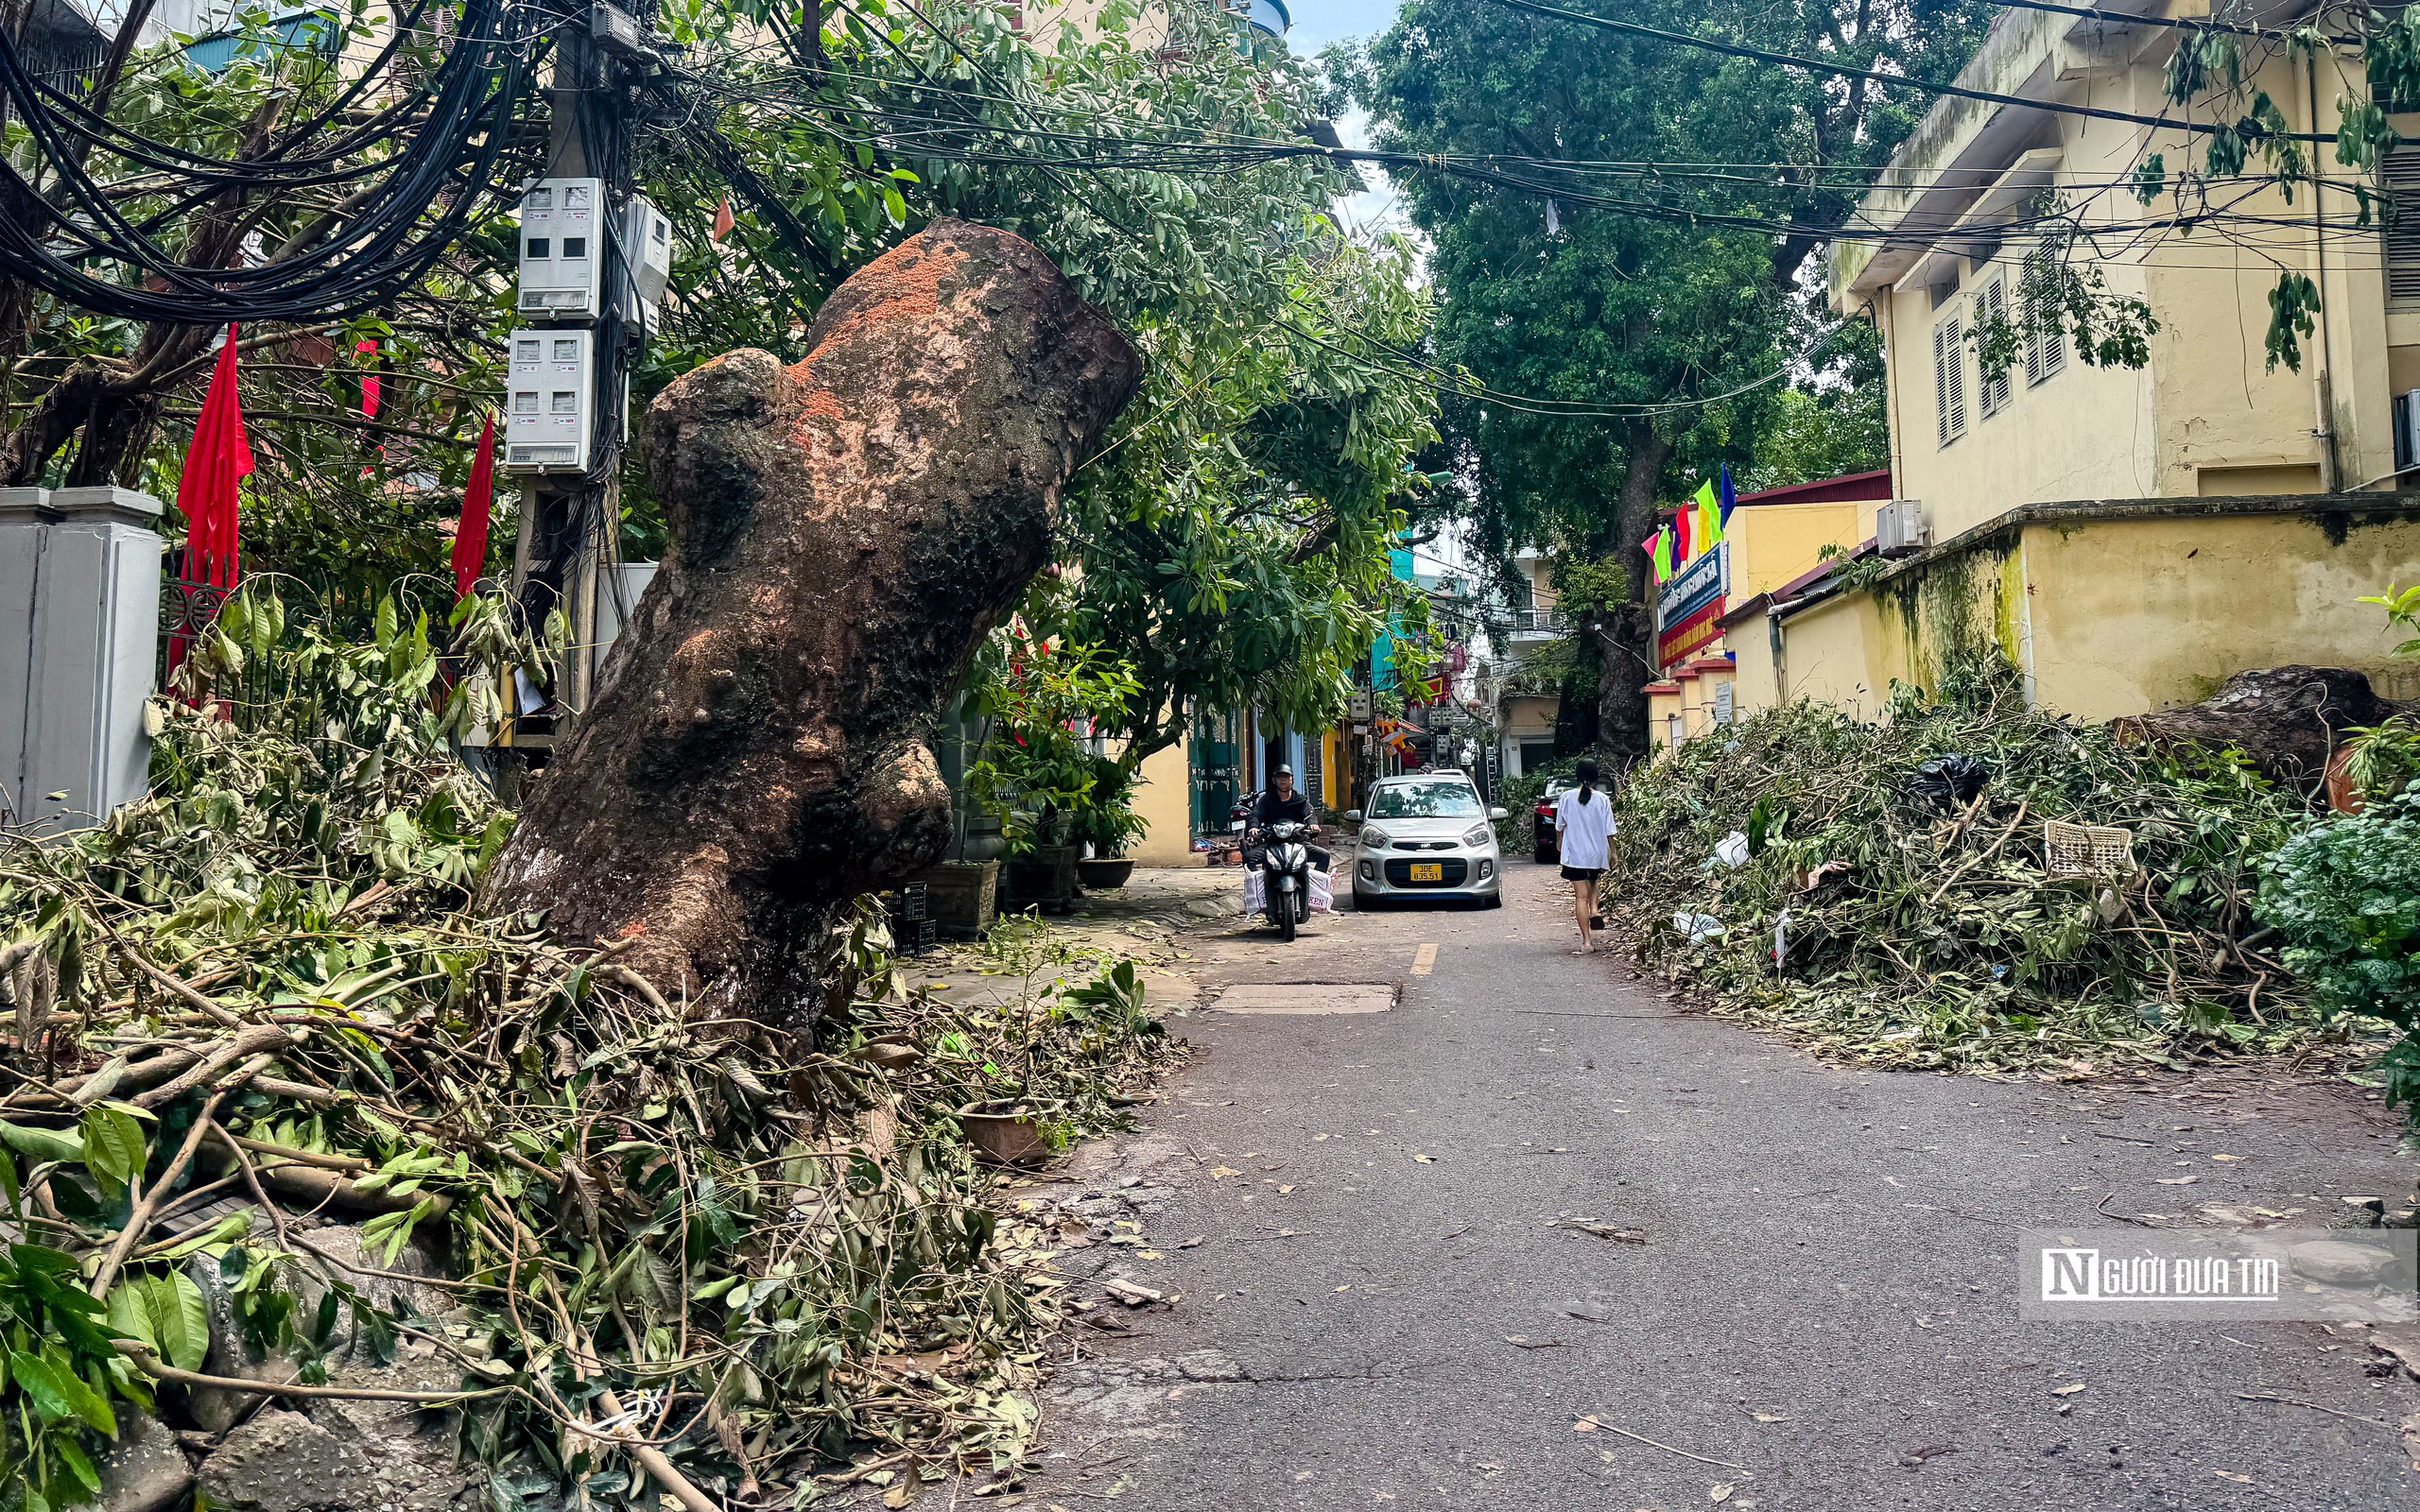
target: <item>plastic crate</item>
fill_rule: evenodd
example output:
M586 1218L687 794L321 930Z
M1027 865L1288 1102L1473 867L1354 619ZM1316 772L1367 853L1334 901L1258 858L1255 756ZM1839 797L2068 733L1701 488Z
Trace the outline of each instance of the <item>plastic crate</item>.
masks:
M2079 825L2047 819L2044 838L2047 874L2054 878L2120 877L2134 870L2131 831L2118 827Z

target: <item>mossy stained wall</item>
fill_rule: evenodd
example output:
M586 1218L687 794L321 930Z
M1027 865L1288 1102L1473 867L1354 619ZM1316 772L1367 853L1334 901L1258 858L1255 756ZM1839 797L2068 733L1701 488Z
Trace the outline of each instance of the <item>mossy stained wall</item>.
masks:
M2361 670L2389 697L2420 697L2420 664L2391 656L2399 640L2377 607L2358 600L2420 578L2420 514L2356 516L2313 512L2031 523L1994 532L1967 546L1787 617L1777 671L1757 627L1735 627L1732 642L1742 649L1738 696L1744 708L1767 707L1778 697L1815 697L1874 718L1894 679L1930 688L1962 655L1996 654L2019 669L2035 702L2083 719L2100 720L2200 701L2241 670L2301 663Z
M2201 701L2240 671L2291 663L2343 667L2365 673L2383 696L2420 697L2420 665L2390 655L2399 641L2379 608L2358 601L2420 577L2420 518L2372 517L2380 523L2353 524L2343 515L2274 515L2103 521L2069 528L2028 525L2022 552L2031 584L2032 674L2040 699L2081 718L2099 720Z

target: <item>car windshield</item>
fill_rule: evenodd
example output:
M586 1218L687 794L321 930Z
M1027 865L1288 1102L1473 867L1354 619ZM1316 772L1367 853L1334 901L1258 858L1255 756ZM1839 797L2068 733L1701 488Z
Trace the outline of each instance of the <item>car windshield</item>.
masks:
M1370 814L1373 818L1422 818L1478 816L1482 811L1474 789L1462 782L1439 782L1383 784L1373 793Z

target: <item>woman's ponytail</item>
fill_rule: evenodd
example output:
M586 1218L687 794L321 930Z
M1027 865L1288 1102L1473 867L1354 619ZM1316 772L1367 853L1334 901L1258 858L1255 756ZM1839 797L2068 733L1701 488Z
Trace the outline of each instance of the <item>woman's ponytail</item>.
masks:
M1580 783L1580 803L1584 806L1591 802L1595 795L1595 784L1599 782L1600 774L1597 763L1589 759L1581 759L1576 765L1576 775Z

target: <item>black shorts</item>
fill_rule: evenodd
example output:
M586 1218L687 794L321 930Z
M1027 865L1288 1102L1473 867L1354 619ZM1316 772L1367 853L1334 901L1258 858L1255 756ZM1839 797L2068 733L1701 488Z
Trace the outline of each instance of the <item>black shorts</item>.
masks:
M1561 868L1561 875L1564 880L1575 881L1588 880L1592 881L1601 878L1605 869L1600 868L1583 868L1565 865Z

